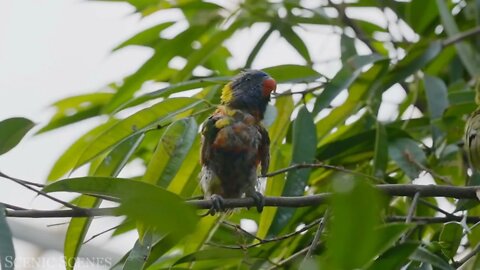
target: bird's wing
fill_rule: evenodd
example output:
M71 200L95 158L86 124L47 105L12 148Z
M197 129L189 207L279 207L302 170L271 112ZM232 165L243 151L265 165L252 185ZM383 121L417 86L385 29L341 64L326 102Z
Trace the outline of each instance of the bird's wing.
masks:
M202 136L201 153L201 164L205 166L210 159L210 153L212 144L219 130L215 125L215 123L219 118L220 117L216 115L212 115L205 121L201 132Z
M264 127L260 125L259 127L259 131L261 135L261 139L259 147L259 153L258 151L261 168L261 175L265 175L268 171L269 164L270 160L270 153L269 149L270 145L270 140L268 132Z

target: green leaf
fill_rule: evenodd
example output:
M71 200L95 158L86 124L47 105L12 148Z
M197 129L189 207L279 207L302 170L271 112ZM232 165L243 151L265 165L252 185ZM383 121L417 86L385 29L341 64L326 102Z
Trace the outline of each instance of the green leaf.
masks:
M127 102L118 108L117 111L130 107L145 103L147 101L158 98L162 97L166 97L172 94L188 90L203 88L214 85L221 85L226 84L231 77L207 77L209 78L196 79L178 83L170 85L161 89L142 95Z
M110 119L109 121L94 128L83 135L74 142L57 160L50 171L49 175L47 177L47 183L60 178L72 170L75 166L79 158L88 145L95 141L98 136L106 130L113 126L118 120Z
M109 176L116 177L135 151L143 139L144 135L142 134L138 134L115 147L102 161L95 171L95 176ZM64 243L64 252L67 270L73 269L75 262L75 258L77 257L90 225L93 218L89 217L87 218L72 218L68 226ZM81 194L76 205L85 208L95 208L99 206L101 202L101 200L97 198Z
M431 119L433 120L438 119L442 117L443 113L449 105L448 102L447 92L447 88L445 84L441 79L436 77L430 76L426 74L423 80L426 92L427 101Z
M376 123L375 146L374 158L373 169L373 173L375 177L383 179L384 178L388 163L388 139L385 127L384 125L377 121Z
M277 27L277 29L280 33L281 35L306 61L309 65L312 62L308 49L301 37L297 34L291 26L285 23L281 23L279 27Z
M138 239L135 243L134 247L130 252L124 264L123 269L126 270L133 270L144 269L145 264L148 257L150 253L152 246L152 242L153 238L151 233L146 233L142 240Z
M438 123L434 122L442 118L443 114L448 107L449 107L447 93L448 91L444 81L436 77L425 75L424 78L424 84L426 95L428 107L432 128L432 137L434 145L437 149L441 145L444 134L440 128Z
M375 53L370 55L364 55L356 56L350 59L345 63L343 67L332 79L326 86L322 93L318 96L315 103L314 108L312 113L316 115L323 109L327 107L336 96L342 91L348 88L355 80L361 73L363 68L368 65L384 59L384 57Z
M343 33L342 33L340 41L341 59L342 63L346 63L349 59L357 55L357 51L355 47L355 39L348 36Z
M151 47L160 39L160 35L162 31L171 26L176 22L165 22L160 24L159 24L144 30L138 33L132 37L122 43L113 49L113 51L118 50L127 46L133 45L146 46Z
M56 109L56 113L53 115L48 124L38 131L37 134L52 130L99 115L104 105L108 103L113 95L112 93L92 93L70 97L57 101L53 105Z
M419 247L409 258L412 260L428 263L437 268L443 270L454 270L454 268L447 263L449 262L447 262L437 255L431 252L427 249L423 247Z
M245 64L245 68L250 68L252 64L256 58L259 52L260 51L267 40L273 32L275 29L275 27L273 26L266 31L255 45L255 46L251 51L249 55Z
M279 66L267 67L262 70L267 73L279 83L304 83L311 82L318 78L322 77L322 75L313 69L309 67L300 65L277 65Z
M405 57L395 65L393 69L383 78L382 83L382 88L387 89L396 83L403 82L408 76L412 75L419 70L427 65L431 61L440 53L442 49L442 45L440 41L428 42L419 42L413 45L407 53Z
M183 32L179 34L172 39L165 40L156 45L154 55L148 60L135 72L130 76L125 79L123 84L115 94L107 106L104 108L105 112L112 112L132 98L135 92L139 90L145 81L150 80L167 68L170 60L177 55L181 55L190 50L191 46L185 46L185 44L190 44L203 33L208 30L208 27L202 26L191 26Z
M367 269L372 270L396 269L400 269L409 262L409 256L418 248L419 244L415 243L402 243L391 248L378 257L372 265Z
M17 145L31 128L35 125L31 120L25 118L19 117L14 117L16 118L11 118L4 120L0 122L0 155L6 153Z
M55 192L59 191L76 192L86 194L111 196L119 198L121 202L120 208L118 214L125 214L129 217L154 229L164 233L171 233L175 239L179 239L192 232L198 222L198 218L193 208L186 204L180 197L157 186L143 182L127 179L103 177L82 177L57 181L46 186L43 190L46 192Z
M158 185L165 188L169 185L170 181L174 178L190 150L198 132L198 127L195 119L190 117L191 118L182 119L175 122L170 125L160 139L153 155L147 167L143 180L150 183Z
M390 224L384 224L375 229L375 233L378 237L378 239L371 255L374 257L384 252L388 249L391 248L408 229L412 228L412 225L408 224L398 223L394 223Z
M387 65L387 61L377 61L368 71L361 74L349 88L349 94L346 101L341 105L335 108L325 117L317 122L317 136L319 139L319 145L324 144L323 139L336 127L340 124L343 123L350 117L360 108L361 108L366 99L373 100L376 98L369 98L369 96L375 96L375 92L377 92L379 84L376 78L380 76L386 71ZM323 97L318 97L317 100Z
M93 218L89 217L90 218L72 218L68 224L67 230L64 243L64 257L66 265L66 270L73 270L76 262L76 257L77 257L83 243L89 227ZM79 207L88 208L95 208L99 206L101 201L97 198L85 195L81 195L77 200L75 204Z
M143 133L148 129L155 125L159 125L163 126L169 124L169 121L193 108L205 108L207 104L204 101L192 98L171 98L158 103L148 108L142 110L120 121L112 127L104 132L99 136L88 146L78 160L76 168L88 162L102 153L129 138L138 134Z
M458 55L462 62L465 68L472 77L477 77L480 73L480 65L479 56L474 49L465 41L455 42L454 46L456 47ZM437 0L436 2L443 25L448 36L451 37L460 33L459 29L451 12L448 8L445 1L441 0Z
M276 99L275 106L278 112L277 117L269 129L269 135L271 140L270 147L271 151L270 156L271 157L269 170L272 171L287 167L291 160L287 157L291 153L283 150L287 147L283 142L283 141L287 134L288 128L291 122L290 117L295 107L291 96L282 96ZM260 219L257 234L258 237L263 238L266 236L277 212L277 208L273 207L268 207L263 210ZM269 179L266 184L265 194L269 196L281 196L284 185L284 175L278 175Z
M334 193L331 206L333 211L332 215L333 217L329 226L330 233L326 242L326 250L331 262L331 269L358 269L363 267L376 256L376 251L389 245L379 245L381 237L375 228L380 224L381 198L380 193L363 179L346 176L335 179L333 185ZM387 243L391 243L393 238L397 237L397 234L392 234L396 237L389 237Z
M432 28L432 24L436 21L435 20L438 16L438 10L435 5L434 1L417 0L412 0L410 4L406 6L407 10L406 11L406 19L408 23L416 33L423 34L427 34L426 31Z
M5 207L0 203L0 264L2 270L14 270L15 252L13 244L12 235L5 217Z
M426 156L425 154L415 141L407 138L399 138L389 142L388 150L390 158L396 162L397 164L412 180L418 177L425 167L426 161Z
M204 63L226 39L232 37L233 33L243 26L244 22L242 20L238 19L233 23L226 29L220 30L208 38L201 48L191 53L188 57L188 61L186 65L179 71L173 79L172 82L179 82L187 79L191 77L194 69L198 66Z
M293 137L292 141L293 147L291 164L311 163L315 160L316 140L316 129L313 120L312 114L303 106L299 111L297 117L293 123ZM310 174L311 169L301 169L299 170L293 170L288 173L285 185L283 189L282 196L299 196L304 194L306 185ZM291 219L296 210L293 208L284 208L280 207L277 211L269 231L269 235L277 235Z
M442 247L442 251L445 255L447 257L452 259L457 253L457 251L463 236L463 228L461 224L457 222L450 222L443 224L443 227L439 237L439 240Z

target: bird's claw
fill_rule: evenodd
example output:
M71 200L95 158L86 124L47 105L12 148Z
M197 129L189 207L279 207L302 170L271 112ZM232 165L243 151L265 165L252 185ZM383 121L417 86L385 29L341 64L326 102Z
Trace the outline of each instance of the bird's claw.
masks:
M261 192L256 191L250 196L255 202L256 208L259 213L261 213L263 210L265 203L265 198Z
M224 200L222 196L216 194L212 194L210 198L212 202L212 205L209 211L210 215L212 215L212 216L219 212L223 212L225 211L224 204Z

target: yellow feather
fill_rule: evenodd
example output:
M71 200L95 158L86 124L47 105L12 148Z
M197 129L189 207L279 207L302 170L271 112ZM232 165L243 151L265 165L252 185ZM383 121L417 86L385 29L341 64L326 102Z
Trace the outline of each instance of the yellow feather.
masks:
M224 127L229 125L230 123L230 119L228 118L224 118L217 120L215 123L215 127L218 129L220 129Z
M233 97L233 92L230 83L229 83L225 85L222 90L221 99L222 104L225 104L231 101Z

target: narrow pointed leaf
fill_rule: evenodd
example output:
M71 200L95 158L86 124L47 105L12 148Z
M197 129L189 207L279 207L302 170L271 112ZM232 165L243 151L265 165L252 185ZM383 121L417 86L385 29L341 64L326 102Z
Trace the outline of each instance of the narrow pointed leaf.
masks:
M145 135L139 134L122 143L112 150L103 160L97 168L95 172L95 176L109 176L116 177L135 151ZM73 269L75 262L75 258L77 257L90 225L93 218L89 217L87 218L72 218L68 226L64 244L64 252L67 269ZM100 199L86 195L81 195L76 205L85 208L95 208L99 206L101 202Z
M13 244L12 235L6 220L5 214L5 210L4 206L0 204L0 265L2 270L14 270L15 252Z
M76 192L85 194L102 195L117 197L122 201L118 214L126 214L127 216L163 233L171 233L175 239L179 239L192 232L198 221L198 219L193 208L185 203L180 197L157 186L143 182L127 179L103 177L82 177L62 180L52 183L44 188L44 192L55 192L59 191Z
M367 65L372 64L385 58L381 55L375 54L370 55L366 55L356 56L350 59L344 64L343 68L339 71L326 86L322 93L318 96L315 103L314 108L312 113L315 115L323 109L327 107L336 96L342 91L349 87L361 73L363 68Z
M292 164L311 163L315 160L316 140L316 131L312 114L304 107L302 107L293 123L293 137ZM311 169L302 169L300 170L293 170L288 173L286 182L281 196L300 196L304 194L305 189L310 173ZM295 212L296 209L288 208L279 208L276 214L269 231L269 235L277 235L288 223Z
M16 118L11 118L4 120L0 122L0 155L6 153L17 145L23 138L26 134L35 124L30 120L25 118L19 117L14 117Z
M175 117L193 108L206 107L207 104L201 100L190 98L170 98L140 111L122 120L96 138L95 141L88 146L78 160L76 167L80 166L91 160L100 154L129 138L143 132L153 125L166 125Z
M144 175L144 181L166 188L177 173L190 149L198 132L198 127L194 118L186 118L175 122L170 125L160 139L153 155L147 167L147 169Z

